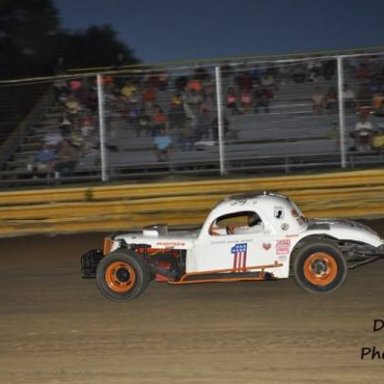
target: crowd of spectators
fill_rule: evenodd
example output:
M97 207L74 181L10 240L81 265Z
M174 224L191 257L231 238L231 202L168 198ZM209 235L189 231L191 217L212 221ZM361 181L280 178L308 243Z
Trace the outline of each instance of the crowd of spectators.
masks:
M99 141L96 131L97 100L95 90L93 86L89 86L86 81L76 79L67 81L57 81L54 85L55 97L56 119L49 127L41 141L41 147L28 165L28 169L34 173L36 177L41 174L45 174L50 177L70 176L73 172L82 156L89 154L97 149Z
M377 116L384 116L384 63L383 59L376 57L366 57L344 60L344 80L347 78L343 86L342 97L346 113L354 113L359 114L371 113ZM338 112L338 94L335 86L330 86L323 90L319 85L315 85L312 95L312 106L315 114L321 114L325 112Z
M189 72L171 76L166 70L149 70L138 74L118 73L102 76L108 137L114 139L117 144L106 143L110 150L119 151L119 137L114 137L113 126L117 120L139 140L146 137L152 141L156 161L168 161L175 150L188 151L194 149L196 143L205 140L215 142L218 138L215 79L211 71L203 67L198 67ZM338 99L337 88L333 85L336 68L336 60L315 60L285 64L268 63L264 64L223 64L221 69L224 110L224 137L229 134L233 120L236 116L266 114L270 113L271 106L285 84L290 83L297 87L301 84L313 83L312 104L315 115L338 113ZM46 136L32 164L34 169L58 176L71 174L81 158L98 150L99 142L97 125L98 103L95 76L68 80L60 80L54 83L56 105L60 110L60 118L56 126ZM346 66L346 73L350 82L346 82L343 89L343 97L347 113L366 111L384 117L384 66L382 60L367 59L349 60ZM359 145L359 150L367 150L367 146ZM368 143L372 149L373 139Z

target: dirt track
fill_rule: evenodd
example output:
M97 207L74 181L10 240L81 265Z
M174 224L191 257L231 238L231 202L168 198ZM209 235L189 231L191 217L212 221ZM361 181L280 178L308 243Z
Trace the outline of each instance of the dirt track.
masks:
M384 261L379 261L351 272L344 287L335 293L322 296L312 295L302 292L291 279L274 282L196 285L176 287L154 282L140 298L128 303L115 303L103 298L96 289L95 280L82 280L79 276L79 257L83 252L101 245L103 233L50 237L30 237L2 240L0 246L0 309L0 383L71 383L116 384L125 383L202 383L206 384L241 383L381 383L384 376L384 359L360 359L361 348L375 346L384 353L384 331L372 332L374 319L384 319Z

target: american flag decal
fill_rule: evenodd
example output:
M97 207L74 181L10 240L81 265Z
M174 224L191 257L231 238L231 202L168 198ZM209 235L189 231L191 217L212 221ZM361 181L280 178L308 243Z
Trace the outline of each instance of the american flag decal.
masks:
M235 271L240 271L246 267L247 248L247 244L245 243L239 243L241 244L237 244L231 248L231 253L234 255L234 259L233 268Z

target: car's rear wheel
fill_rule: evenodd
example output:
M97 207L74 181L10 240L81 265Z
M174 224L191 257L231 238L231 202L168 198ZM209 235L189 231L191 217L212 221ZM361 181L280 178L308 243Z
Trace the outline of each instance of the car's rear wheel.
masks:
M337 245L330 241L326 240L312 240L300 247L294 254L293 267L296 280L299 286L306 291L313 293L322 293L334 291L342 286L347 276L347 264L343 255Z
M133 251L116 251L102 258L97 268L96 275L97 286L103 295L110 299L119 301L130 300L138 296L144 292L148 285L150 280L150 274L147 266Z

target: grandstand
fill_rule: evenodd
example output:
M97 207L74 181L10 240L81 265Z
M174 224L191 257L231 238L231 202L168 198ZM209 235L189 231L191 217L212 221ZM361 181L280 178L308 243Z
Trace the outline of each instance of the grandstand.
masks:
M343 83L348 84L353 100L343 99L345 115L340 119L339 99L333 100L328 91L332 89L339 91L338 73L336 69L337 55L317 55L283 60L254 58L177 66L126 69L82 74L69 74L64 77L12 83L12 87L23 87L24 106L26 94L39 92L39 98L31 99L33 107L17 123L8 118L8 125L15 127L2 144L0 151L1 170L0 179L2 188L25 185L53 185L67 183L81 183L102 180L103 168L110 181L152 179L169 175L210 176L249 174L277 174L349 167L381 166L382 148L373 146L363 152L357 151L354 135L355 126L361 114L366 113L373 128L372 135L380 131L384 123L382 115L383 103L378 103L375 97L384 93L384 60L380 53L343 56ZM77 153L76 164L64 172L58 172L56 168L40 169L36 164L36 156L45 142L54 149L59 157L60 144L63 139L71 141ZM173 143L169 161L158 161L154 147L154 137L163 123ZM222 138L218 135L217 79L214 69L220 67L221 96L219 110L224 120L224 134ZM342 149L339 128L340 121L345 122L344 145L346 163L342 164ZM315 91L321 94L321 106L315 107ZM147 124L144 128L138 125L145 113ZM102 92L103 103L98 103L96 92ZM97 85L95 73L103 80L101 87ZM17 107L20 97L16 96L10 101ZM3 93L8 83L1 82Z

